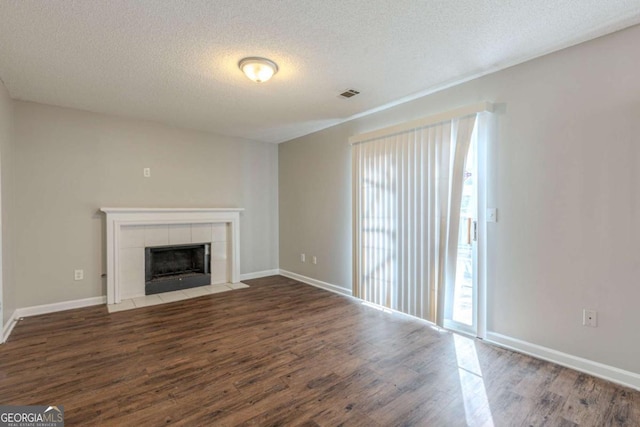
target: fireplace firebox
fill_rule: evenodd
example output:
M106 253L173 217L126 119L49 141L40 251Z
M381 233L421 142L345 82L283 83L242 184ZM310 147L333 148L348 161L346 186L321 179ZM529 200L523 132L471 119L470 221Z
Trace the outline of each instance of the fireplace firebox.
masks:
M211 283L210 261L210 244L159 246L145 248L145 294L148 295L208 285Z

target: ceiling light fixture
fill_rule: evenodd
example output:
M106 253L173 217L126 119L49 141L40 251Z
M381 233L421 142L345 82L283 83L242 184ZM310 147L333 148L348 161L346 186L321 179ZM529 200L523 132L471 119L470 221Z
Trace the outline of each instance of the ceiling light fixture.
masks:
M239 68L243 71L246 76L253 81L259 83L268 81L270 78L278 72L278 67L276 63L266 58L254 57L249 57L241 60L238 64Z

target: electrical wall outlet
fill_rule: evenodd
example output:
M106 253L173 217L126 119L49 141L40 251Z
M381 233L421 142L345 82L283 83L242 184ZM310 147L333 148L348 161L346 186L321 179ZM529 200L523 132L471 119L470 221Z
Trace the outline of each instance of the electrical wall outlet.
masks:
M306 263L306 255L303 253L301 253L300 256L300 261L304 263L305 261Z
M143 171L143 176L146 177L150 177L151 175L151 173L150 168L144 168Z
M312 257L312 262L313 264L317 264L317 257L315 256Z
M76 281L83 280L84 276L84 271L80 269L76 270L74 270L74 280Z
M583 309L583 326L593 327L597 327L597 311L593 310Z

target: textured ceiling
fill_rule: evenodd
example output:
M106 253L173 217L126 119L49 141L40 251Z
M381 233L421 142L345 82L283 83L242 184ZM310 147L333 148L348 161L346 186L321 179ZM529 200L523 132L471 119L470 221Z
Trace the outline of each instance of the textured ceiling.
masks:
M563 48L640 22L639 0L257 0L0 0L0 76L13 98L161 122L176 126L269 142L280 142L330 126L356 115ZM277 62L281 71L270 81L260 85L247 80L236 67L239 60L247 56L265 56ZM348 100L338 98L337 94L348 88L358 89L362 94Z

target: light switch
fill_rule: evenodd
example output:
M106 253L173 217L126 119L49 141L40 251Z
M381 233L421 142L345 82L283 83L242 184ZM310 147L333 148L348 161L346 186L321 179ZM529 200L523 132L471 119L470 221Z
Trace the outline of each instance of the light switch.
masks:
M488 208L486 212L486 221L494 223L497 222L497 208Z

